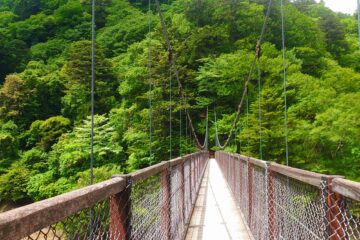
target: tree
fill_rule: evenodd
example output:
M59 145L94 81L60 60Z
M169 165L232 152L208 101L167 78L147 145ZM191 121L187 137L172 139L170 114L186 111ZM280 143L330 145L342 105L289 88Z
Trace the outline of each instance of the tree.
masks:
M32 15L37 13L40 9L40 1L38 0L14 0L12 1L7 1L10 3L8 3L11 10L21 18L19 19L25 19Z
M128 46L135 42L140 41L143 39L148 30L147 16L143 13L137 9L132 6L126 1L121 0L119 1L113 1L112 5L108 10L110 15L107 18L106 27L101 30L97 36L97 41L104 50L107 57L113 57L125 52L126 52ZM152 21L156 20L152 17Z
M319 25L321 29L325 34L326 49L332 54L334 55L336 59L339 59L340 55L347 53L349 48L348 44L345 39L345 34L344 27L339 18L331 10L320 4L316 7L312 9L312 13L313 12L319 17L320 17L319 21Z
M25 70L21 74L21 78L25 81L28 88L33 89L35 93L32 101L39 106L37 110L34 110L33 114L36 114L37 119L46 119L52 116L60 115L62 106L61 103L61 99L64 95L64 79L60 73L60 68L63 63L58 60L56 64L50 63L46 65L41 61L30 61L27 66Z
M0 32L0 84L2 84L6 75L13 72L17 71L21 71L25 68L28 56L28 48L25 42L21 40L15 39L1 31Z
M91 42L87 41L80 41L72 44L68 53L68 63L63 67L64 76L67 80L66 85L66 94L63 98L63 105L64 103L63 113L67 116L78 121L83 119L90 114L91 86ZM102 49L96 48L95 64L95 109L97 113L102 114L108 112L114 104L117 97L116 91L117 83L109 61L105 59Z
M25 167L21 165L14 164L5 174L1 175L0 176L0 201L10 201L15 202L26 199L27 195L26 188L28 180L31 175L29 170Z
M26 166L26 168L32 171L32 174L44 172L46 171L48 167L47 162L48 158L47 157L47 153L40 149L35 147L28 151L24 152L21 158L20 162Z
M20 78L16 75L8 75L5 80L4 84L0 90L0 114L4 120L12 120L16 123L21 126L26 126L32 122L32 120L36 119L35 110L37 106L37 102L33 102L33 97L36 96L36 90L28 88L27 84Z
M55 116L43 121L39 120L35 121L31 124L30 129L25 133L26 143L27 147L32 147L36 145L41 147L45 151L49 151L52 145L56 143L60 136L64 133L68 132L71 128L71 124L70 120L61 116Z
M76 127L74 131L70 133L63 134L59 141L53 147L53 151L49 152L50 170L59 171L60 176L68 177L76 175L77 172L83 171L89 168L90 156L90 132L91 122L89 117L83 123ZM113 128L106 117L97 115L95 118L95 126L94 149L95 160L94 165L96 167L111 163L116 163L120 164L122 148L118 145L115 133Z

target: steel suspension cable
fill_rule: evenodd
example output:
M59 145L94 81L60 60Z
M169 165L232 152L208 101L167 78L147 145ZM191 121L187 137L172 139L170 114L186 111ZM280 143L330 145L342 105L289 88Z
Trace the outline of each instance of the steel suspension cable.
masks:
M182 110L180 107L179 116L180 120L179 129L180 127L179 132L179 156L181 156L182 148L181 140L182 138Z
M247 91L246 96L246 123L247 139L247 153L249 157L250 151L250 139L249 134L250 136L249 131L249 91Z
M94 71L95 65L95 16L96 0L92 0L92 13L91 34L91 129L90 150L90 183L92 186L93 182L93 174L94 154L94 133L95 135L94 128L94 117L95 111L94 107L95 103L94 104L95 97L94 99L95 89L95 69Z
M257 60L260 56L260 50L262 43L263 43L269 17L271 12L272 4L272 0L269 0L269 1L264 22L262 28L261 32L260 37L257 43L255 52L250 69L247 79L245 83L244 88L240 102L238 106L236 116L233 122L232 127L229 133L224 145L220 147L223 149L227 146L231 138L233 132L239 119L240 115L241 109L245 100L245 98L248 88L255 66Z
M171 67L170 70L169 88L170 94L170 99L169 116L169 120L170 130L169 128L170 132L169 134L170 136L170 161L172 158L172 76Z
M215 142L217 147L221 149L224 149L225 147L221 145L219 138L219 134L217 126L217 117L215 108L214 107L214 111L215 125Z
M187 102L183 87L180 80L179 76L179 72L177 68L175 59L173 55L173 49L170 41L165 23L163 14L161 10L159 0L155 0L157 8L158 13L160 18L160 24L161 22L163 36L165 40L167 49L169 55L169 59L168 60L172 66L175 76L175 78L178 84L180 96L184 101L186 105ZM188 119L190 128L195 139L197 146L201 149L203 149L203 145L201 145L198 137L195 131L195 129L193 125L192 120L190 116L189 111L186 111L186 116Z
M209 118L209 111L207 106L207 110L206 123L206 130L204 144L204 150L208 151L209 147L208 146L209 130L209 124L208 126Z
M188 151L188 144L187 146L188 142L188 121L186 117L185 118L185 151L187 155Z
M288 124L287 105L287 87L286 70L287 66L286 59L286 55L285 36L285 28L284 11L284 7L283 0L280 0L281 4L281 15L282 35L282 52L283 64L283 68L284 96L284 123L285 133L286 161L287 166L289 166L289 158L288 139Z
M215 143L216 147L219 147L220 149L220 145L218 136L217 121L217 117L216 112L214 107L214 117L215 133Z
M357 5L358 19L358 31L359 45L359 49L360 47L360 0L357 0Z
M91 117L90 150L90 185L94 184L93 183L94 176L93 176L94 154L94 137L95 131L94 132L95 125L94 127L95 103L95 95L94 97L95 91L95 44L95 18L96 0L92 0L92 10L91 31ZM93 234L93 228L92 230L93 222L93 210L91 207L90 211L89 220L89 224L90 238L92 238Z
M151 0L148 0L148 33L149 37L148 44L148 71L149 91L149 159L150 165L152 162L152 124L153 126L152 119L152 77L151 72L152 64L151 59L152 61L151 50Z
M241 149L242 149L241 134L242 134L241 129L241 123L239 126L239 151L240 155L242 151Z
M258 61L258 102L259 114L258 119L259 117L259 151L260 159L263 159L262 139L262 117L261 100L261 75L260 62L260 58Z

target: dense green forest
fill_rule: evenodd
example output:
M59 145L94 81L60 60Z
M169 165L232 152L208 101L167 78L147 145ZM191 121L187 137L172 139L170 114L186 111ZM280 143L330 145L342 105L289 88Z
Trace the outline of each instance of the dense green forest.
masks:
M181 101L176 81L171 76L167 50L155 4L148 10L148 0L98 0L96 10L95 77L96 81L95 106L95 150L94 176L96 182L109 178L114 174L129 172L176 156L196 151L196 145L190 133L184 111L188 108L201 142L205 137L206 110L209 106L210 148L215 149L215 135L214 114L216 110L220 140L224 141L231 127L253 56L256 43L265 17L267 0L239 0L235 1L209 0L162 0L161 5L181 80L187 96L187 102ZM21 204L54 196L89 184L90 134L91 0L0 0L0 202ZM322 173L343 175L354 180L360 180L360 55L357 28L357 17L334 12L313 0L285 1L285 12L289 146L290 165ZM281 163L285 163L284 104L280 1L276 0L271 13L259 63L255 66L261 73L261 109L262 150L264 159ZM259 157L260 140L258 71L256 70L249 85L248 114L245 107L233 139L227 149ZM149 157L149 98L152 102L152 158ZM153 85L149 89L150 77ZM170 126L173 134L170 140Z

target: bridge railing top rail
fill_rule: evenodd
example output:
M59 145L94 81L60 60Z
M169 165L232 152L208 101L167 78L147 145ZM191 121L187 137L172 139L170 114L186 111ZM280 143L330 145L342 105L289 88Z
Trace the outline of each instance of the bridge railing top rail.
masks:
M105 181L83 188L76 190L57 196L8 211L0 214L0 239L19 239L32 234L43 229L85 209L91 208L95 205L110 198L112 196L122 192L128 187L128 179L130 178L132 184L135 184L160 173L165 169L179 165L208 153L203 151L170 160L161 162L152 166L142 169L126 175L118 175L109 180Z
M243 155L232 153L228 153L223 151L219 151L219 153L223 153L232 156L236 159L244 161L249 162L257 166L262 168L266 168L271 171L279 173L283 175L311 185L316 187L320 187L324 179L331 179L331 185L332 191L342 195L353 200L360 201L360 183L346 179L342 176L334 175L329 175L317 173L306 170L290 167L273 162L261 160L255 158L249 157Z

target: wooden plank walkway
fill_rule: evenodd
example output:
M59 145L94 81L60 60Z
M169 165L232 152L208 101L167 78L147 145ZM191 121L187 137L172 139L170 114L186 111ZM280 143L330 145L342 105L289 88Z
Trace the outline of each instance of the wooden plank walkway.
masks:
M185 240L210 240L214 239L229 240L248 240L252 239L236 205L236 203L229 189L218 165L215 159L210 159L206 170L204 176L191 220Z

